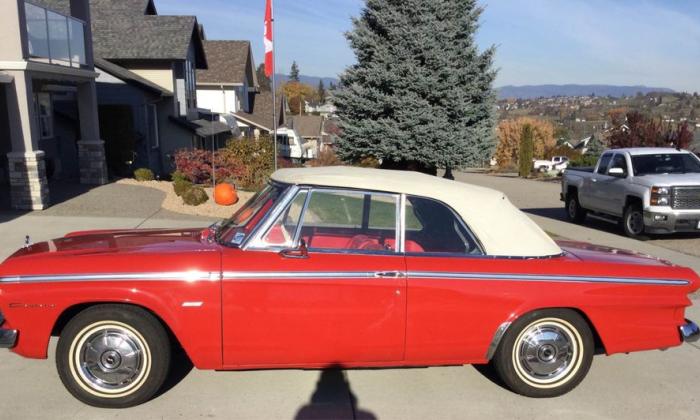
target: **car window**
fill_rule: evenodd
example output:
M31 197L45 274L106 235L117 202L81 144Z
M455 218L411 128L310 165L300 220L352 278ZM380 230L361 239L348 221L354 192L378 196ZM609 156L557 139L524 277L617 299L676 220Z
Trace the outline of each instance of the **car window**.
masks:
M632 164L635 176L641 176L653 174L680 173L678 174L691 173L700 173L700 161L693 155L689 153L662 153L658 154L649 154L632 156Z
M300 191L295 197L287 208L278 216L276 220L262 237L262 245L267 246L288 248L293 246L295 236L297 228L308 193L307 191Z
M396 237L399 196L394 194L389 194L359 191L345 191L313 190L302 216L301 229L301 237L306 243L309 250L346 250L369 251L396 251Z
M610 166L610 169L614 168L618 168L623 169L624 173L628 173L627 163L624 155L622 154L615 154L612 160L612 162Z
M611 154L605 154L600 157L599 165L597 171L598 174L603 174L603 175L607 174L607 169L612 156Z
M456 213L446 205L438 201L421 197L408 196L406 202L406 218L405 249L406 253L434 253L457 254L482 255L483 253L474 236Z

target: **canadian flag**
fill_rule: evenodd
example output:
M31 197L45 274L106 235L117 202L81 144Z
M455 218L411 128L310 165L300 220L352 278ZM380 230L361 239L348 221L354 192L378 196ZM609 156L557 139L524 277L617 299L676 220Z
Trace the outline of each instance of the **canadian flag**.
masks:
M273 31L272 18L273 20L272 11L272 0L267 0L266 5L264 28L264 36L265 58L265 73L267 77L271 77L274 71L273 52Z

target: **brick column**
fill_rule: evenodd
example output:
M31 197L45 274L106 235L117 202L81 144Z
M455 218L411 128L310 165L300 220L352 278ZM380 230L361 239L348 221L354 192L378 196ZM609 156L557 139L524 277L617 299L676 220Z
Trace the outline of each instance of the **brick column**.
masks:
M94 141L77 141L80 173L80 182L83 184L98 185L106 184L108 180L104 143L101 139Z
M7 155L8 160L9 176L11 191L11 202L12 208L20 210L43 210L49 206L49 192L44 159L44 151L34 151L32 152L12 152Z

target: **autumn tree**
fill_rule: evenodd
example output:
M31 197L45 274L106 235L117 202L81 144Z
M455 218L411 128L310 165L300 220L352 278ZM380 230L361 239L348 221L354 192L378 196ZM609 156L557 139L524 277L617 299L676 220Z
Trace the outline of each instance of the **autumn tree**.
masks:
M289 74L290 81L295 82L300 82L300 73L298 64L294 60L293 62L290 71L290 76Z
M290 112L294 114L301 115L303 114L305 101L315 98L316 91L312 86L299 82L290 81L282 87L284 94L288 101Z
M611 121L613 126L609 139L609 146L613 148L636 147L670 147L687 148L693 140L693 134L686 121L678 125L674 125L671 123L666 123L660 118L656 118L648 116L636 111L625 113L624 118L619 115Z
M497 143L495 159L500 167L507 167L516 164L520 158L520 145L524 128L527 126L531 127L533 140L533 157L537 159L541 159L545 158L549 150L553 149L556 145L556 140L554 136L554 127L550 121L524 117L523 118L504 120L500 123L497 129L498 145Z

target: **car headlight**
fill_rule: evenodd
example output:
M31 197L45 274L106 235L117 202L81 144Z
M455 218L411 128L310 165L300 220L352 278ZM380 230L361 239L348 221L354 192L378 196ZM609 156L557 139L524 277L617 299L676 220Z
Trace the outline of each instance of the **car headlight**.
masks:
M668 187L653 187L651 191L651 195L650 204L660 206L666 206L670 205L670 195L671 189Z

